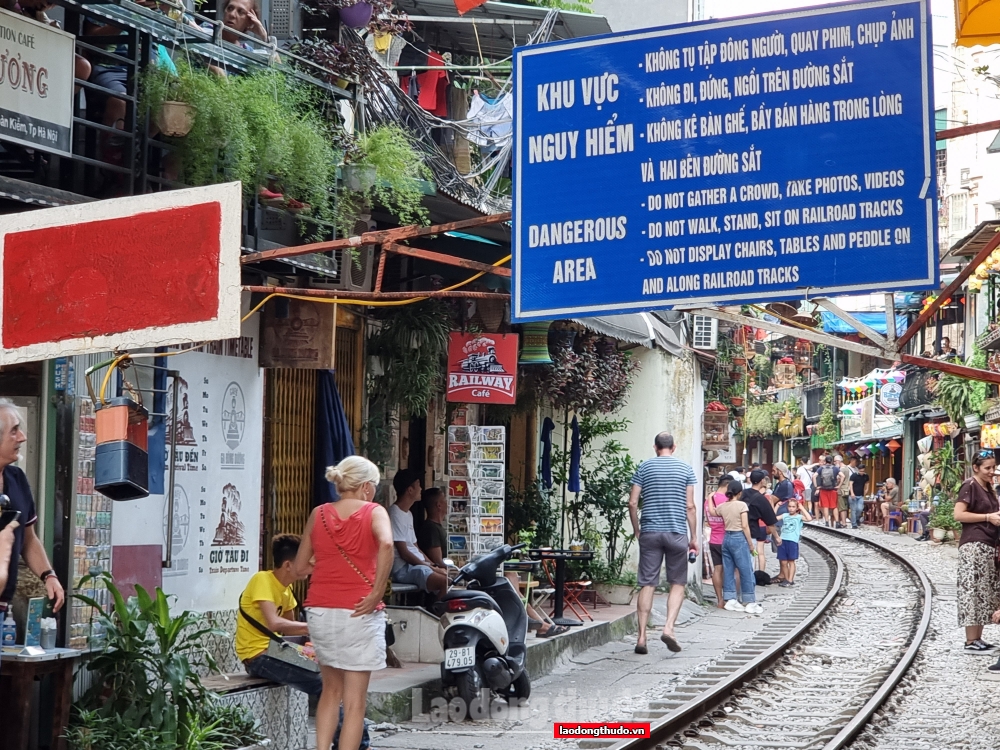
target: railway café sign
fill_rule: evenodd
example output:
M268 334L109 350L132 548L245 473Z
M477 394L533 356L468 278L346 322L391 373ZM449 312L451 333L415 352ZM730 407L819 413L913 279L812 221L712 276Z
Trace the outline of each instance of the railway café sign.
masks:
M627 312L675 305L801 298L806 295L937 287L930 0L889 1L826 7L654 29L516 49L513 316L519 321Z
M448 402L511 404L516 403L518 346L518 336L514 334L470 334L454 332L450 334L448 358L446 398Z

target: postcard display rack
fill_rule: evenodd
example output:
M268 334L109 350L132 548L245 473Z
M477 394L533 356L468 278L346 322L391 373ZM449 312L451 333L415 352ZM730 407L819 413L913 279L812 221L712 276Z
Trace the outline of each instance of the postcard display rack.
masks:
M505 426L452 425L448 429L448 497L449 507L448 520L449 558L459 567L478 556L488 552L504 543L504 505L506 472L505 455Z
M79 588L83 576L111 572L111 532L112 500L94 489L94 466L96 446L96 422L94 406L89 399L81 399L79 409L75 515L73 527L74 549L71 572L73 591L90 597L106 608L110 603L110 596L102 580L90 580L86 588ZM69 614L68 648L85 649L92 645L90 638L101 635L94 608L74 599Z

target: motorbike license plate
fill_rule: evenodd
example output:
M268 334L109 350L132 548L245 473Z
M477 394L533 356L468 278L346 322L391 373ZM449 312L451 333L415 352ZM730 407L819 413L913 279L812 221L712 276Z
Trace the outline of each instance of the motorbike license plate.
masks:
M445 650L445 669L452 670L464 669L475 665L475 651L474 647L459 647Z

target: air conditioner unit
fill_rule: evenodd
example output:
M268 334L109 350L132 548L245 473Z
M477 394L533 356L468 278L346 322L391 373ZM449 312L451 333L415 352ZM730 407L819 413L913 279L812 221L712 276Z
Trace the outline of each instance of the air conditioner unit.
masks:
M713 350L717 349L718 336L718 320L708 316L694 314L692 318L693 323L692 348L702 350Z

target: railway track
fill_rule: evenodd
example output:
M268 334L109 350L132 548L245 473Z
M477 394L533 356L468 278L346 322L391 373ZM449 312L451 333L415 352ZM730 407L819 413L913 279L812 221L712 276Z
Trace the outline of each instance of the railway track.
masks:
M810 525L801 548L810 573L797 590L795 601L763 631L633 716L633 720L650 720L652 737L612 744L614 750L681 748L688 750L791 748L803 750L837 750L848 747L899 684L915 658L930 624L932 601L931 585L926 576L896 552L874 541ZM581 747L608 747L608 743L582 742Z

